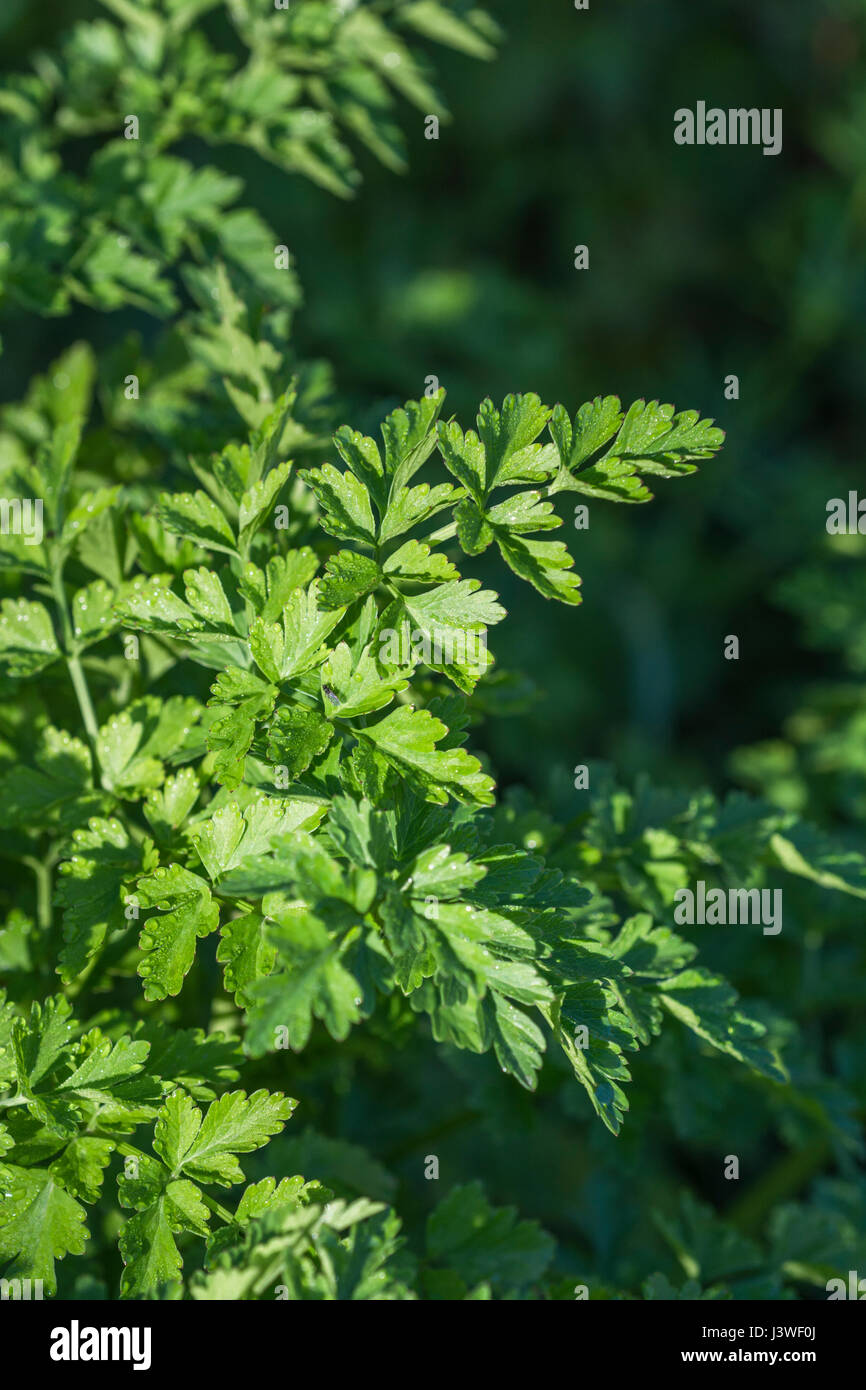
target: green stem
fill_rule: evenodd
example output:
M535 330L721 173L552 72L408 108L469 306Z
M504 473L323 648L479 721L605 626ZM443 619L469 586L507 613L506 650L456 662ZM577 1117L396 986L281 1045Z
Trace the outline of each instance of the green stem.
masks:
M245 566L249 563L252 543L255 533L250 533L240 545L238 553L238 565L237 569L238 577L242 575ZM244 610L248 635L256 614L249 598L244 596Z
M455 521L443 527L442 527L423 538L423 544L433 545L451 539L457 535L457 525Z
M205 1205L215 1214L228 1224L234 1223L234 1216L228 1210L205 1193L200 1190L199 1194Z
M84 671L77 654L66 654L67 665L89 741L94 747L98 736L98 725Z
M19 1096L5 1099L0 1099L0 1108L4 1109L27 1104L27 1097Z
M37 912L37 922L40 929L49 929L52 924L51 873L55 860L54 856L49 856L44 862L27 855L23 860L33 871L36 882Z
M452 539L457 533L457 522L452 522L434 531L422 539L422 543L433 545ZM545 501L556 495L554 487L555 478L543 486L536 489L539 501ZM487 500L485 496L484 508Z
M79 656L73 633L68 603L62 577L63 559L55 555L52 565L51 586L60 621L65 659L89 741L94 752L98 735L98 726L85 674Z

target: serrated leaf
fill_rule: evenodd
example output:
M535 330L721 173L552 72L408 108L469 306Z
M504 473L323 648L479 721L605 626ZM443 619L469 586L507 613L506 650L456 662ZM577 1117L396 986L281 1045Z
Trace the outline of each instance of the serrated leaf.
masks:
M371 558L356 552L340 551L328 560L319 588L322 608L344 608L371 592L379 585L382 575L378 564Z
M168 777L160 788L149 793L141 808L157 839L169 841L187 818L199 795L199 784L195 772L186 766L173 776Z
M156 860L150 842L140 845L131 840L125 826L117 819L92 818L87 829L74 832L72 855L61 864L56 890L56 901L63 909L63 943L58 970L65 983L77 977L103 945L109 932L127 927L126 909L133 896L133 880L142 869L150 867Z
M681 972L665 982L660 992L661 1001L671 1013L704 1040L772 1080L784 1082L789 1078L775 1050L765 1040L767 1028L739 1004L737 994L725 980L700 967L692 967Z
M11 768L0 781L0 824L5 826L48 827L71 827L79 825L99 808L102 798L93 790L90 753L83 742L49 725L42 731L35 753L35 766L19 765Z
M459 574L455 566L440 552L432 551L429 545L415 540L408 540L384 562L383 568L385 575L392 575L397 579L405 579L420 582L444 582L459 579Z
M489 1278L499 1290L518 1290L540 1279L554 1254L554 1242L535 1222L519 1221L514 1207L494 1208L490 1206L478 1181L455 1189L437 1205L427 1220L427 1249L429 1260L454 1270L469 1286Z
M249 751L259 723L271 715L278 692L277 687L266 683L253 673L233 666L220 673L212 689L213 697L208 704L217 710L217 716L209 728L206 741L209 751L214 755L214 773L216 780L231 790L236 789L243 780L246 755Z
M250 628L250 647L254 660L268 680L275 684L303 674L321 664L327 654L325 639L343 618L344 608L323 611L318 604L318 584L315 580L306 591L294 590L283 609L282 623L269 623L257 618Z
M290 780L298 777L308 769L311 763L325 751L334 736L334 726L316 711L300 706L294 705L278 707L268 733L268 758L275 765L286 768Z
M582 601L578 591L582 580L573 571L573 559L563 542L543 542L517 535L498 533L496 539L501 553L511 569L520 577L526 580L546 598L552 598L574 605Z
M265 920L259 912L251 912L230 921L222 928L220 943L217 952L217 959L224 967L225 988L233 994L240 1005L247 1007L249 1003L249 988L255 981L270 974L276 959L276 949L267 939L265 931Z
M276 961L273 974L252 984L245 992L249 1001L248 1044L254 1056L287 1043L295 1051L301 1051L309 1040L314 1016L324 1022L332 1037L339 1041L347 1036L352 1025L360 1020L361 986L342 962L347 943L345 936L332 936L322 918L310 912L296 913L285 912L278 915L275 925L269 930L268 938L276 949Z
M43 604L26 600L4 599L0 605L0 670L13 677L26 678L35 674L54 662L60 655L50 615Z
M240 543L242 547L261 526L274 504L291 471L291 463L285 462L272 469L265 478L243 494L240 504L238 522Z
M145 953L138 966L138 973L145 982L144 994L146 999L159 999L178 994L194 959L197 939L213 932L219 924L219 908L203 879L178 865L161 868L138 880L136 892L141 908L158 910L162 915L153 915L145 921L139 940L140 949Z
M42 1281L45 1292L50 1296L56 1293L55 1261L69 1254L79 1255L84 1252L87 1235L84 1208L59 1184L48 1170L37 1168L23 1168L13 1164L4 1164L4 1184L8 1193L0 1207L0 1259L4 1264L4 1279L34 1279Z
M88 1203L97 1202L102 1190L105 1170L115 1149L112 1141L85 1135L81 1135L70 1141L65 1147L60 1157L53 1161L50 1167L51 1176L73 1197Z
M356 659L346 643L341 642L328 656L321 668L321 684L324 708L348 719L377 711L392 702L397 692L405 689L412 670L411 666L403 664L391 669L380 664L371 645L365 646Z
M479 761L460 748L437 749L436 745L449 734L446 726L428 711L401 705L375 724L369 725L359 733L362 737L371 741L387 760L418 789L424 798L441 805L446 805L449 795L468 804L491 805L494 798L493 779L482 772Z
M321 809L310 801L301 799L284 799L262 796L242 810L235 802L228 802L192 831L193 843L212 881L217 882L227 873L243 864L246 860L269 851L274 836L314 825L321 816Z
M168 530L207 549L217 550L231 555L236 554L236 546L233 532L223 513L214 501L205 492L198 490L193 494L187 493L163 494L160 499L158 515L161 522Z
M799 823L771 836L770 847L781 867L790 873L810 880L825 888L841 891L858 898L866 898L866 858L859 852L836 843L833 838L806 824Z
M321 526L330 534L342 540L353 540L375 545L377 531L367 487L350 471L341 472L328 462L321 468L308 470L305 476L322 509Z
M204 1117L189 1097L179 1093L168 1098L156 1122L154 1148L173 1175L184 1174L195 1181L228 1186L244 1180L236 1155L258 1149L282 1129L298 1103L279 1094L260 1090L247 1097L244 1091L230 1092L210 1104Z

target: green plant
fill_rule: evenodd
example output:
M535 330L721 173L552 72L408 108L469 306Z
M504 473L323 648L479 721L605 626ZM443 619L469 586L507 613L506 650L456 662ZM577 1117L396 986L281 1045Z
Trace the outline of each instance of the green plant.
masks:
M607 768L591 767L578 806L538 805L517 789L497 801L490 760L470 751L507 683L486 635L506 616L498 594L461 570L488 551L527 602L579 603L579 584L554 505L570 491L588 503L649 501L646 478L687 475L720 448L722 433L695 411L600 396L571 414L528 393L481 403L474 432L443 416L441 388L385 415L379 442L344 425L333 434L326 377L281 347L296 293L264 226L222 209L240 188L208 165L195 175L164 151L179 134L237 137L209 83L227 81L227 67L192 23L214 5L168 3L132 13L114 0L124 24L75 29L59 62L9 87L11 145L22 156L7 217L11 292L29 308L65 313L74 298L175 313L182 288L193 295L147 357L129 340L98 362L85 343L69 348L0 419L3 498L41 502L41 532L2 528L0 815L10 875L0 953L8 993L0 1026L0 1258L6 1278L36 1278L66 1296L234 1298L572 1297L575 1260L554 1264L553 1240L509 1207L492 1207L476 1179L453 1186L423 1224L410 1202L405 1241L393 1177L336 1135L283 1136L295 1081L332 1091L341 1068L448 1065L492 1055L494 1071L472 1073L473 1103L495 1114L501 1072L579 1126L591 1107L608 1143L640 1088L629 1086L634 1059L660 1054L647 1086L668 1088L678 1123L702 1135L705 1069L725 1065L724 1104L757 1096L783 1127L811 1126L849 1169L860 1148L851 1098L827 1079L773 1008L747 1003L670 923L676 893L700 877L723 889L790 882L866 897L865 861L780 808L748 798L620 788ZM310 2L261 30L247 5L228 5L250 52L231 84L262 117L242 135L261 154L346 192L336 115L388 158L381 68L426 106L429 92L383 27L382 13L486 57L491 26L476 12L424 2L351 9ZM797 1280L818 1283L857 1250L857 1188L823 1186L810 1210L808 1249L798 1207L779 1207L763 1244L727 1226L687 1191L657 1225L680 1264L592 1269L594 1297L786 1297ZM31 213L55 164L56 133L90 134L112 106L136 108L154 131L142 154L109 143L65 190L67 216L48 228L43 257ZM292 106L305 93L327 113L309 137ZM138 237L106 278L106 249L118 231ZM232 216L255 230L238 255ZM246 1178L238 1154L253 1171L237 1202L221 1199ZM425 1164L423 1123L412 1153Z

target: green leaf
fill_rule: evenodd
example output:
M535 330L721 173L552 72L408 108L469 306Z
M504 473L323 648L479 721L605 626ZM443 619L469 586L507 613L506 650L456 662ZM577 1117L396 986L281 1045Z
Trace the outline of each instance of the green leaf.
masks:
M219 925L219 906L212 898L207 884L198 876L176 864L168 868L160 868L140 879L136 890L140 905L146 910L157 909L162 915L152 916L145 922L139 940L140 949L145 953L138 966L138 973L145 982L144 996L151 1000L178 994L194 959L197 938L209 935Z
M384 471L390 481L392 495L404 488L433 451L436 441L434 426L445 398L445 391L440 389L419 401L411 401L390 413L383 422L381 428L385 451Z
M26 600L4 599L0 605L0 671L14 677L30 677L53 663L60 655L49 613L43 604Z
M642 471L669 477L696 471L690 460L710 458L724 442L724 432L713 426L712 421L700 418L698 411L688 410L676 414L673 405L661 405L656 401L637 401L629 408L616 439L607 451L606 458L633 459Z
M236 789L243 780L246 756L254 739L258 723L270 717L278 692L277 687L266 683L254 674L235 667L231 667L221 673L212 687L213 697L208 703L218 713L207 733L207 747L214 756L214 773L216 780L231 790Z
M642 503L652 497L637 471L668 477L695 471L691 460L709 458L720 448L725 435L708 420L701 420L695 410L674 415L674 407L636 401L623 418L618 397L598 398L580 407L572 425L563 407L556 406L550 428L559 453L560 467L550 491L568 490L607 500Z
M704 1285L761 1266L761 1253L757 1245L731 1226L719 1219L710 1207L698 1202L687 1192L682 1194L679 1211L673 1220L657 1212L656 1222L688 1275Z
M314 552L306 546L283 555L273 555L269 560L264 573L252 564L246 566L239 582L240 591L252 602L257 614L269 623L279 617L293 590L306 588L318 569L318 560Z
M163 703L151 697L135 701L119 714L112 717L99 731L96 746L104 786L122 795L141 795L158 787L164 779L163 761L178 750L199 716L200 708L196 701L175 695Z
M248 1097L242 1090L228 1093L210 1105L204 1118L188 1096L177 1094L168 1098L156 1122L153 1148L174 1175L184 1174L195 1181L228 1186L244 1180L236 1155L250 1152L266 1144L273 1135L280 1131L298 1103L279 1094L260 1090Z
M209 1213L195 1185L186 1179L172 1180L160 1164L145 1156L138 1160L140 1176L132 1179L122 1174L118 1179L120 1205L126 1207L138 1207L137 1213L122 1225L118 1240L124 1268L121 1280L121 1295L126 1298L142 1298L163 1285L179 1279L182 1269L182 1260L174 1236L185 1229L203 1236L208 1234Z
M109 932L129 927L127 912L134 909L133 883L136 876L156 862L150 841L141 846L131 839L125 826L117 819L92 818L86 830L76 830L73 835L73 854L60 865L56 894L57 904L63 908L63 946L60 952L59 972L65 983L75 979L102 947Z
M365 485L350 471L341 472L331 464L327 463L320 468L308 470L305 476L322 509L321 526L330 534L342 540L352 540L373 545L376 540L376 525L371 507L370 493Z
M84 1252L87 1235L84 1208L58 1184L50 1171L39 1168L23 1168L13 1164L4 1164L4 1200L0 1207L0 1261L5 1262L4 1279L38 1279L43 1281L44 1291L50 1296L56 1293L55 1261L69 1254L79 1255Z
M161 522L168 530L205 548L219 551L232 555L237 553L234 535L223 513L214 501L203 491L199 490L192 494L161 494L158 515Z
M328 656L321 669L321 685L324 708L346 719L374 712L392 702L396 693L406 688L412 667L404 663L393 669L386 668L378 661L371 645L365 646L355 660L347 643L341 642Z
M384 562L383 568L384 574L393 576L395 580L404 579L420 582L441 582L459 579L459 574L455 566L440 552L431 551L430 545L414 540L407 541Z
M268 731L268 759L275 765L286 768L291 781L306 771L314 760L326 750L334 736L334 727L324 717L313 710L300 706L280 706Z
M431 632L438 628L480 631L490 625L500 622L505 616L505 611L497 601L497 595L491 590L481 589L480 581L473 579L445 583L421 594L403 598L404 607L417 625L425 631Z
M556 599L574 605L582 601L578 590L582 580L573 571L573 559L563 542L545 542L510 534L506 536L499 534L496 538L501 554L513 571L528 582L546 598Z
M286 462L272 469L263 480L244 493L240 503L238 523L239 533L239 543L242 548L247 544L252 536L261 526L273 506L291 471L291 464Z
M471 10L465 15L459 15L437 0L413 0L399 9L399 19L429 39L445 44L478 59L491 60L497 53L492 39L496 37L498 27L479 10Z
M44 479L46 501L49 514L56 525L62 514L65 494L81 441L83 418L79 416L70 418L58 425L41 450L38 467Z
M449 484L441 484L431 488L426 482L410 488L402 488L392 493L387 510L379 529L379 544L388 543L412 528L425 522L460 498L462 493Z
M343 608L372 592L380 583L382 575L378 564L369 557L350 551L340 551L329 559L320 586L321 603L324 608Z
M554 1254L554 1242L536 1222L519 1221L514 1207L494 1208L490 1206L478 1181L453 1189L436 1207L427 1220L427 1251L429 1260L455 1271L468 1286L487 1279L500 1291L518 1291L535 1282L543 1275Z
M150 792L141 809L158 840L170 841L187 818L199 795L199 784L195 772L187 767L166 779L161 788Z
M150 1048L146 1041L133 1041L127 1034L114 1042L109 1039L96 1039L93 1048L68 1077L58 1083L55 1090L59 1093L71 1092L80 1097L101 1102L105 1099L105 1094L111 1092L140 1073L146 1061Z
M772 1080L786 1082L788 1076L774 1048L765 1042L766 1026L752 1017L746 1009L738 1005L738 996L726 981L702 968L688 968L665 982L660 995L661 1001L670 1012L701 1038Z
M493 487L518 483L547 481L554 469L556 451L552 445L541 445L534 442L551 415L535 394L507 396L500 410L496 410L490 398L482 402L477 418L478 435L470 431L464 436L456 424L439 425L439 443L446 466L471 495L482 510Z
M71 1016L71 1005L62 995L47 997L43 1004L34 1001L27 1019L15 1019L13 1029L19 1086L32 1094L32 1089L51 1072L57 1062L66 1052L74 1036L74 1026Z
M270 623L257 618L250 628L250 647L254 660L268 680L276 684L303 674L321 664L327 655L325 640L342 619L345 609L341 607L334 610L321 611L318 601L318 584L315 580L306 591L294 590L289 597L282 612L282 623Z
M127 587L115 606L115 612L123 624L132 628L176 638L186 633L203 631L204 624L189 605L171 590L167 576L153 576L149 578L138 576Z
M18 765L11 768L0 781L0 824L7 827L61 827L70 829L84 822L101 807L102 797L93 790L90 755L85 743L49 725L41 732L34 756L35 766Z
M614 396L598 397L579 408L572 424L564 407L558 404L554 409L550 424L550 431L558 450L563 470L570 473L578 469L603 448L616 434L624 419L619 398Z
M227 922L221 931L221 938L217 953L217 959L224 967L224 980L226 989L233 994L240 1005L249 1007L249 988L254 982L270 974L276 959L276 949L266 938L264 917L259 912L251 912Z
M790 873L810 880L825 888L841 891L857 898L866 898L866 858L859 852L836 843L833 838L804 823L796 823L773 835L770 841L770 849L781 867Z
M97 579L74 594L71 607L72 631L79 649L83 649L117 630L120 623L114 608L118 592L102 579Z
M404 705L392 711L377 723L358 731L360 736L371 741L391 765L417 789L424 798L441 805L446 805L449 795L468 804L489 805L494 801L493 779L483 772L477 759L457 747L439 749L435 746L450 734L446 726L428 711Z
M261 796L242 811L235 801L222 806L192 832L192 840L211 880L217 882L231 870L241 865L248 859L269 851L274 836L303 828L312 828L321 817L322 809L314 803L301 799L284 800L265 796Z
M98 1200L102 1191L105 1171L114 1150L114 1143L109 1140L84 1135L75 1138L67 1144L61 1155L51 1164L50 1171L53 1178L73 1197L91 1204Z
M85 530L113 507L120 493L120 487L116 486L111 488L101 488L85 492L66 516L60 540L64 550L69 548Z
M466 497L456 508L455 517L458 539L465 554L473 556L482 553L492 542L494 535L492 528L476 501Z
M293 1051L301 1051L309 1040L314 1016L324 1022L332 1037L339 1041L347 1036L352 1026L360 1020L361 986L342 961L349 942L346 936L332 936L324 920L312 912L279 913L267 936L277 952L274 973L250 986L245 993L250 1002L247 1043L254 1056L287 1044Z
M183 576L187 601L191 609L197 614L201 629L214 636L236 637L237 628L234 616L220 578L215 571L202 567L196 570L190 569L185 571Z

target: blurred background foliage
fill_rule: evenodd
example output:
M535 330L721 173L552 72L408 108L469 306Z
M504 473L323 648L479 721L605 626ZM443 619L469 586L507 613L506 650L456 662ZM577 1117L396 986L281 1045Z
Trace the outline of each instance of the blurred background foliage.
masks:
M598 393L663 399L713 417L728 432L724 452L690 481L668 486L647 508L590 506L590 529L569 534L586 601L576 610L541 602L480 559L465 567L499 589L510 616L493 649L516 680L486 697L491 716L473 734L514 796L511 822L528 843L542 843L549 827L517 789L527 787L565 821L584 809L571 783L573 765L603 758L626 784L642 771L664 785L744 787L860 843L866 806L866 602L863 597L863 537L828 537L825 503L863 484L862 337L866 298L866 6L862 1L612 0L578 13L568 0L487 5L507 35L495 62L436 53L440 87L452 113L437 141L425 139L423 113L400 113L410 157L402 176L362 152L360 195L341 199L235 148L221 152L221 167L244 178L245 196L292 251L304 299L292 320L292 354L332 364L337 392L331 418L372 432L382 415L438 377L464 426L482 397L529 390L573 408ZM793 1054L814 1071L815 1094L840 1120L837 1134L760 1078L711 1086L699 1045L666 1035L635 1063L631 1114L618 1141L588 1116L581 1093L550 1064L539 1097L525 1095L486 1058L429 1047L407 1007L396 1003L338 1048L319 1032L287 1082L317 1134L275 1141L261 1159L391 1198L411 1223L434 1185L417 1182L421 1154L438 1153L445 1173L482 1177L493 1195L544 1221L563 1243L564 1268L627 1288L654 1268L680 1282L704 1236L690 1198L674 1218L676 1188L690 1187L783 1262L806 1261L812 1236L823 1268L866 1224L866 1187L854 1178L857 1128L866 1107L861 904L833 899L831 921L822 888L806 885L786 896L785 944L707 928L700 945L748 999L758 995L801 1024ZM160 324L138 309L106 314L80 307L60 320L13 313L5 325L1 399L14 401L67 344L84 337L106 353L132 332L155 344ZM708 105L782 107L785 145L777 158L750 147L682 148L673 143L673 111L704 99ZM0 19L3 66L14 71L96 5L72 0L50 20L23 0L6 0ZM717 1234L705 1246L745 1292L778 1297L772 1283L748 1282L760 1259L734 1240L726 1268ZM720 1135L752 1175L740 1198L722 1178ZM243 1084L275 1084L272 1059L251 1066ZM725 635L740 636L740 661L723 660ZM590 270L574 270L574 245L590 247ZM808 1209L785 1206L817 1180ZM739 400L724 399L727 375L739 377Z

